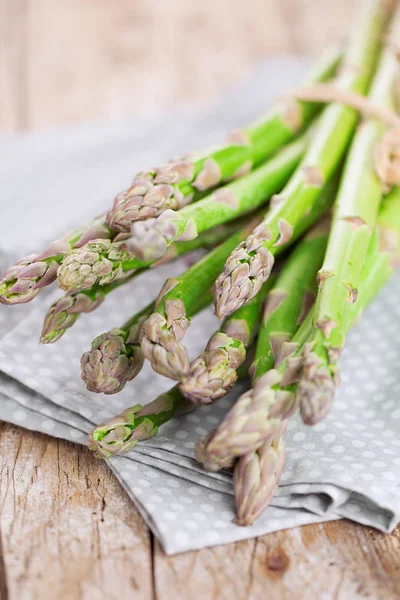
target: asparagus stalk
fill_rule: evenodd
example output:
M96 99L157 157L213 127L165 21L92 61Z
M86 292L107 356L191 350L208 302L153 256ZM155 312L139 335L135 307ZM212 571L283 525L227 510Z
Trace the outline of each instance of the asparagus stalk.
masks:
M98 458L108 458L114 455L123 454L134 448L139 441L145 440L156 435L160 426L179 414L193 408L193 404L182 395L176 385L170 390L162 394L145 406L138 404L128 408L105 424L95 427L89 436L88 443L89 449L93 451Z
M367 120L360 125L350 150L336 202L335 213L325 259L318 276L319 290L314 318L314 329L309 341L313 349L307 356L304 373L310 373L310 382L305 376L300 387L300 393L304 400L301 404L301 413L306 423L312 424L322 419L330 408L330 401L333 397L335 387L334 376L336 365L344 343L346 334L344 323L346 312L351 311L351 304L356 301L363 268L374 229L382 196L382 188L374 167L374 155L377 144L384 131L384 126L376 120ZM376 105L386 108L394 108L394 85L398 75L398 60L393 48L389 45L383 53L369 96L371 101ZM393 22L392 34L395 39L400 36L400 9ZM319 394L314 388L318 381ZM311 393L312 401L307 400ZM331 388L330 394L327 388Z
M361 285L356 302L350 304L340 324L341 333L343 341L354 322L360 314L389 278L399 257L400 243L400 189L395 187L385 200L379 212L378 223L373 235L361 276ZM315 340L315 327L310 332L304 351L302 372L298 390L298 397L300 408L300 413L304 422L311 425L318 423L326 414L331 406L336 388L339 382L337 366L338 353L333 353L329 346Z
M106 224L104 216L100 216L92 221L86 228L74 231L53 242L39 254L32 254L20 260L6 271L0 281L0 302L7 305L26 303L34 299L44 287L48 286L56 280L57 270L65 254L75 248L80 248L93 239L111 240L116 234Z
M299 243L285 265L275 285L268 294L256 347L255 359L250 370L253 380L253 388L242 395L226 416L209 442L206 451L209 461L213 460L218 465L220 460L242 455L255 450L274 432L274 427L294 412L296 405L296 397L291 389L275 391L274 387L281 381L291 381L298 368L298 358L293 356L301 347L309 332L310 318L308 314L316 295L316 274L323 260L327 242L329 225L326 219L311 231L303 241Z
M216 283L215 292L215 301L217 317L223 318L257 293L261 285L269 276L277 249L292 238L294 229L303 216L314 204L324 183L329 180L343 157L357 122L357 111L341 104L332 104L323 111L316 134L313 138L304 158L283 190L274 200L262 223L255 230L232 254ZM337 85L342 89L365 93L373 72L381 40L390 10L387 2L375 1L368 8L355 31L352 41L344 57L343 73L337 78Z
M125 386L126 382L132 380L142 369L144 358L140 348L139 337L141 328L144 322L154 309L154 302L152 302L132 317L120 328L115 328L97 337L92 343L91 350L83 354L81 358L81 376L88 390L96 393L113 394L117 393Z
M40 339L40 343L45 344L53 343L60 339L69 328L73 326L79 317L83 314L90 313L100 306L108 294L119 287L143 272L143 269L133 273L127 278L113 282L103 286L95 285L89 289L76 292L71 292L56 300L51 306L46 313Z
M272 278L262 289L258 295L251 300L248 304L237 311L222 324L221 329L214 333L207 344L205 351L190 364L189 372L183 378L179 387L182 394L197 405L213 403L226 395L234 386L238 378L237 370L243 363L246 358L247 349L252 342L257 332L259 319L264 299L273 280Z
M280 148L286 144L312 119L318 109L316 104L299 102L291 100L277 103L275 107L259 120L244 129L234 131L222 145L199 154L171 160L160 168L151 169L135 176L131 187L117 195L114 204L107 217L110 227L129 233L133 222L157 217L167 209L178 210L199 196L200 192L235 177L241 176L264 161ZM331 50L325 53L304 79L303 84L310 84L327 81L334 73L339 61L339 54Z
M141 348L145 358L149 360L155 371L172 379L180 380L189 372L189 360L186 348L181 342L190 323L190 319L196 305L202 298L207 299L216 276L229 253L239 240L244 238L253 225L251 223L231 236L201 260L177 278L169 278L165 283L157 299L155 312L144 323L141 334Z
M270 502L274 495L284 468L285 458L284 445L282 439L283 432L286 427L286 420L281 427L277 428L276 433L268 439L255 451L251 451L238 458L235 465L233 477L237 517L235 521L238 525L245 526L251 525L264 511Z
M89 313L96 309L104 300L109 293L143 273L146 269L139 269L129 273L126 278L116 280L104 285L96 284L89 288L76 292L68 292L61 298L55 301L46 314L40 340L42 344L52 343L60 339L67 329L73 326L82 313ZM240 220L221 225L202 234L194 240L171 245L165 255L157 262L150 266L155 267L170 260L175 259L199 248L212 248L236 230L244 222Z
M175 241L193 239L203 231L219 224L235 218L241 214L254 210L266 202L273 193L277 192L288 179L304 154L309 139L304 135L266 163L247 175L215 191L198 202L188 205L178 212L171 209L164 211L159 217L134 223L132 227L132 237L128 242L128 248L139 260L154 260L160 258L166 251L169 245Z

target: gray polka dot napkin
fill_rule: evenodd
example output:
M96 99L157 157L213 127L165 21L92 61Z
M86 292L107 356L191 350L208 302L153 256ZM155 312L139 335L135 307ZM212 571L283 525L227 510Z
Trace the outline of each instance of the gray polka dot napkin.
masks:
M290 420L285 437L287 460L280 487L271 505L253 527L240 528L233 524L234 508L231 475L226 473L206 474L193 459L194 443L218 423L244 386L212 407L205 407L163 426L158 436L137 446L130 454L110 460L109 465L169 554L234 541L286 528L345 517L390 533L400 519L400 368L400 274L389 283L350 334L341 363L343 381L329 417L313 429L305 427L296 416ZM0 165L2 223L1 227L0 270L17 253L17 244L25 253L37 250L42 243L108 206L115 192L127 185L134 172L189 149L201 148L220 139L225 132L257 116L277 94L298 81L305 64L289 57L270 61L208 111L187 110L152 121L139 120L103 126L90 125L61 131L0 137L3 160ZM117 396L89 394L80 379L79 359L96 335L120 324L158 292L166 276L184 270L184 261L137 278L135 285L115 291L96 312L82 317L60 341L50 346L39 346L38 339L45 310L60 292L43 293L32 305L8 308L0 305L0 418L24 427L83 444L92 428L130 405L148 402L171 385L148 367ZM191 357L199 353L218 323L209 309L194 319L187 338Z

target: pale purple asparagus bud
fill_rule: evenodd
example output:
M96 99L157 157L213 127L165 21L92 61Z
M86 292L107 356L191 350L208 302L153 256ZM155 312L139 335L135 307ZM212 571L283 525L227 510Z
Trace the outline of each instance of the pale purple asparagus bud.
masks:
M241 456L252 450L256 450L269 435L273 434L282 421L290 416L296 408L296 396L293 392L280 389L274 389L274 386L283 382L282 377L274 368L258 378L251 389L243 394L228 413L218 428L212 439L208 443L206 450L211 460L215 460Z
M255 451L251 451L239 458L234 468L234 486L237 517L234 522L241 526L249 526L263 513L273 497L278 486L281 475L283 471L285 459L284 446L281 438L287 422L285 421L274 435L269 438Z
M58 300L51 306L46 314L40 340L42 344L53 343L62 337L67 329L73 325L82 313L88 313L94 310L103 302L105 295L99 290L94 297L83 292L81 293L67 294Z
M141 371L144 359L138 341L140 325L136 324L132 327L133 333L116 328L98 337L93 341L91 350L83 354L81 361L81 376L88 390L99 393L114 394L120 391L125 386L126 382L131 380Z
M122 261L132 258L131 254L127 251L125 241L112 242L111 240L94 240L75 250L66 255L59 268L57 274L60 288L66 291L84 290L89 288L96 284L104 285L113 281L129 276L132 272L124 272L122 268Z
M56 280L58 267L66 253L83 245L94 236L100 238L109 238L113 234L105 223L104 215L91 222L85 230L73 232L53 242L39 254L32 254L22 259L6 271L0 281L0 302L9 305L31 302L43 288L51 284Z
M237 370L244 361L246 357L246 349L243 343L239 345L233 345L234 340L225 333L221 331L214 334L209 341L205 351L191 363L189 372L180 385L180 392L196 404L208 404L214 402L223 397L232 389L237 379Z
M308 425L315 425L322 420L328 413L332 404L336 389L338 387L340 378L338 369L335 364L328 367L319 356L306 345L303 354L303 358L302 369L297 394L301 417L304 423Z
M134 222L157 217L167 209L178 210L191 201L193 193L184 196L176 184L184 180L192 181L194 173L193 163L184 159L178 159L168 163L161 168L148 170L136 176L130 188L118 194L115 199L113 207L107 215L107 222L112 229L124 232L129 232Z
M150 362L153 369L158 373L174 380L180 380L189 372L189 360L187 350L181 341L191 321L186 318L186 312L184 304L180 299L175 300L167 300L165 303L165 310L166 318L157 312L153 313L145 322L141 331L141 349L145 358Z
M176 241L188 241L197 237L197 230L193 221L186 222L179 213L172 210L166 210L157 218L138 222L133 224L131 230L131 236L127 242L127 248L137 258L144 261L156 260L161 258L165 253L170 244Z
M8 305L12 305L30 302L37 296L41 289L49 285L55 281L58 267L58 263L49 259L46 261L39 261L37 255L29 255L18 262L5 272L0 282L0 303Z
M140 441L148 439L157 433L158 427L154 425L150 419L143 418L137 425L136 422L138 415L144 407L140 404L137 404L112 419L105 424L96 426L89 435L88 442L89 449L93 451L98 458L108 458L114 455L123 454L129 451Z
M216 315L221 319L225 318L258 294L264 282L269 278L274 262L274 257L270 251L262 245L270 237L265 225L262 223L254 229L251 235L234 250L226 261L224 270L216 280L215 289L215 303Z
M232 469L235 463L235 459L231 457L224 459L219 460L219 459L212 457L211 459L207 451L207 447L210 441L215 433L215 430L211 430L207 436L203 438L196 444L195 451L195 458L198 462L202 464L204 468L207 472L217 472L223 469Z

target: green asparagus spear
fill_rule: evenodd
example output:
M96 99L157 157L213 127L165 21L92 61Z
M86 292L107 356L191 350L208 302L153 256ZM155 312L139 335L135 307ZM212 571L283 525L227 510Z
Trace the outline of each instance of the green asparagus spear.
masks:
M389 278L399 257L400 243L400 189L395 187L385 200L379 212L378 223L371 240L367 256L361 276L361 284L356 302L350 304L340 325L343 340L356 319ZM312 329L308 338L303 357L303 364L301 377L298 389L298 396L300 407L300 413L304 422L311 425L318 423L329 411L339 379L337 367L338 353L333 353L328 345L320 344L315 341L314 330Z
M303 160L281 193L275 199L262 224L232 254L216 283L215 292L215 301L217 317L223 318L248 300L259 290L260 286L269 276L277 249L282 244L290 240L297 223L310 209L316 200L324 183L329 180L345 153L357 121L357 111L341 104L330 104L324 111L320 120L317 132L313 138ZM338 78L336 84L341 89L365 93L374 70L390 8L388 3L376 0L368 7L353 35L352 40L345 54L342 74ZM241 292L238 296L238 288Z
M214 457L217 464L220 459L235 456L240 456L259 447L267 437L271 435L278 420L286 419L296 408L296 395L289 389L276 393L270 386L277 384L281 377L277 370L299 349L301 343L296 334L300 324L309 322L310 317L306 318L316 296L316 274L323 260L328 237L329 225L326 219L311 231L305 239L296 247L284 267L275 285L267 296L263 320L258 337L254 362L250 370L253 381L253 388L242 395L227 415L208 444L207 451L209 458ZM306 338L309 331L307 327Z
M198 154L172 160L160 168L153 169L137 174L131 187L117 195L107 218L111 227L124 232L129 232L134 221L157 217L167 209L178 210L198 197L201 192L230 179L244 174L264 161L286 144L312 119L318 109L317 104L290 101L278 102L275 107L259 120L244 129L234 131L228 138L225 144ZM308 84L327 81L334 73L339 61L339 53L331 50L325 53L304 79L303 84Z
M285 458L284 446L282 438L286 424L286 420L282 426L278 427L276 433L264 442L257 450L249 452L238 458L235 465L233 482L234 486L236 509L236 515L235 523L241 526L249 526L263 513L273 497L278 486L280 478L284 468Z
M189 400L185 399L179 391L177 385L170 390L160 395L153 401L146 405L137 404L129 408L105 424L95 427L89 436L88 443L89 449L93 451L98 458L108 458L117 454L123 454L134 448L139 441L145 440L156 435L160 426L178 414L193 407Z
M321 399L330 397L325 392L325 385L333 384L332 378L345 338L346 332L343 326L346 312L351 312L351 304L356 301L363 268L374 229L382 196L382 188L374 166L374 154L377 143L384 131L384 126L374 120L367 120L360 125L350 150L335 206L335 212L326 255L324 262L318 276L319 290L314 318L314 329L309 341L313 348L307 359L305 370L310 370L320 377L327 371L326 376L320 380ZM394 108L394 85L398 77L398 59L392 46L388 46L383 54L377 70L369 97L375 105L387 108ZM315 391L313 395L312 410L307 401L302 403L302 415L306 423L312 424L323 418L329 409L330 403L322 403L318 408ZM400 36L400 9L393 22L392 33L394 40ZM301 393L308 398L307 378L301 383Z

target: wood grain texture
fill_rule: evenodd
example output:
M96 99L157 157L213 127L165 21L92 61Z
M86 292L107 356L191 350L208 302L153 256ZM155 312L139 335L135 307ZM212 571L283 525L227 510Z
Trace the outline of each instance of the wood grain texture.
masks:
M145 599L152 596L152 562L150 534L143 521L105 464L95 459L86 449L42 435L24 431L10 425L2 424L0 442L0 500L3 565L10 597L20 600L43 598L71 599L100 597L113 599L133 598L139 591ZM53 591L47 595L43 594L45 589Z
M190 102L202 103L210 101L216 94L241 77L257 62L270 53L295 52L315 53L342 35L346 31L348 10L344 0L329 4L329 28L324 22L326 6L317 0L217 0L119 0L115 2L104 0L0 0L0 129L38 128L92 119L110 119L163 110Z
M221 547L167 557L147 529L133 504L103 463L97 461L83 448L4 424L0 426L0 598L14 600L56 599L67 600L102 598L107 599L207 600L310 599L392 599L400 597L400 531L390 537L347 522L313 525ZM328 3L318 0L157 0L0 0L0 132L68 124L91 119L116 119L143 112L158 112L179 104L208 102L270 52L319 53L327 44L343 37L356 4L343 0Z

